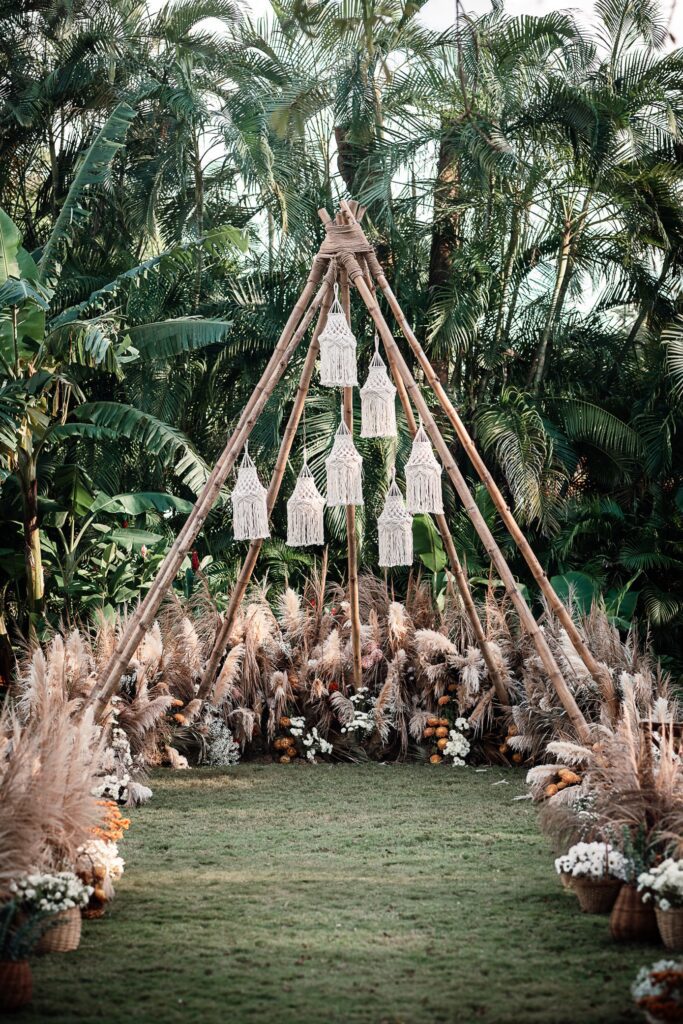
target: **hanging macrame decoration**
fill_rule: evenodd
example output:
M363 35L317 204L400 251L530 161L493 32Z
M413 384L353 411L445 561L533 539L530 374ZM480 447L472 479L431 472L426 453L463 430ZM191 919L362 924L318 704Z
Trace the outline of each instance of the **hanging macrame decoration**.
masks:
M356 358L356 341L338 297L338 285L334 284L335 298L327 318L326 324L319 337L320 357L320 384L330 387L354 387L358 385Z
M318 490L306 460L306 454L304 450L304 461L294 489L287 503L287 536L286 545L294 547L303 547L324 544L324 535L323 511L325 504L325 499Z
M351 433L345 423L342 415L342 419L336 433L332 449L326 460L327 482L327 506L363 505L362 482L362 458L354 446Z
M375 334L375 352L370 364L367 380L360 390L361 400L361 437L367 438L386 437L395 437L397 432L396 427L395 400L396 388L389 378L385 364L379 353L379 340Z
M379 565L383 567L410 565L413 560L412 516L406 509L400 489L396 483L394 470L392 474L392 481L387 493L383 510L378 519Z
M405 467L406 491L406 502L409 512L413 514L428 513L443 514L443 505L441 479L442 469L434 454L429 438L420 420L419 427L414 438L410 457Z
M233 531L235 540L251 540L268 538L270 535L268 523L268 513L266 501L266 490L260 482L255 464L248 454L248 441L245 445L243 459L238 471L237 480L231 495L233 514Z

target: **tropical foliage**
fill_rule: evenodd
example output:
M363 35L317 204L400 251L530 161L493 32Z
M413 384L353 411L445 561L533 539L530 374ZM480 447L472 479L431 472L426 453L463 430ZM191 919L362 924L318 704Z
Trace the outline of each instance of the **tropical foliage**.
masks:
M13 637L103 610L112 619L142 592L266 362L323 233L316 211L350 194L367 207L365 222L401 303L557 586L585 608L601 594L613 621L624 627L634 613L672 667L681 666L683 467L679 438L683 409L683 325L679 291L683 226L680 161L683 120L683 55L670 49L661 14L649 0L598 0L596 30L588 35L568 13L510 18L498 2L482 17L463 16L443 34L424 28L419 2L332 0L313 5L283 0L260 22L228 0L175 0L159 7L132 0L16 5L3 2L0 42L0 455L4 535L0 552L1 629ZM207 584L220 605L243 551L231 541L229 506L220 501L178 586L187 592ZM258 422L252 441L264 478L270 470L298 376L294 364ZM320 477L338 412L335 395L316 388L307 404L307 438L313 472ZM463 512L448 495L448 519L476 586L495 588L487 560ZM309 570L311 558L274 540L264 547L262 568L276 586ZM391 452L377 443L363 443L369 494L382 496ZM443 565L434 536L421 523L418 549L438 595ZM476 499L522 580L533 587L479 485ZM361 521L363 562L375 564L374 498ZM369 322L353 311L365 366L373 345ZM331 544L343 553L343 518L329 515ZM283 506L279 502L272 536L282 538ZM400 465L408 440L401 424L398 444ZM296 457L283 486L288 494L298 465ZM331 572L340 573L345 559L330 557Z

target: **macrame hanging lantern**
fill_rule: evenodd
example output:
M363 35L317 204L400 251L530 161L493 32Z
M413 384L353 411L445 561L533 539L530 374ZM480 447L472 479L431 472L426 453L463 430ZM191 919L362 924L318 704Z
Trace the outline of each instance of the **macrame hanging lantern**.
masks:
M396 483L395 470L392 474L392 481L387 493L383 510L378 519L379 565L383 567L410 565L413 560L412 516L407 510L400 489Z
M388 437L395 437L397 432L396 425L395 400L396 388L389 378L386 366L379 353L379 339L375 335L375 351L370 364L367 380L360 390L361 402L361 437L367 438Z
M324 529L323 514L325 499L318 490L306 460L306 455L304 451L304 461L293 491L287 502L287 536L286 545L294 547L304 547L324 544Z
M251 540L268 538L270 535L268 523L268 513L266 499L266 490L260 482L255 464L248 454L248 441L245 446L243 459L239 468L236 483L231 495L233 514L233 531L235 540Z
M362 458L354 446L351 433L345 423L342 414L342 419L336 433L332 449L326 460L327 482L327 506L363 505L362 484Z
M325 326L319 335L320 358L320 384L329 387L357 387L356 341L338 297L338 285L334 284L335 299L329 312Z
M419 427L414 438L410 457L405 467L406 491L406 503L410 514L430 513L443 514L443 504L441 479L442 469L434 454L431 443L420 420Z

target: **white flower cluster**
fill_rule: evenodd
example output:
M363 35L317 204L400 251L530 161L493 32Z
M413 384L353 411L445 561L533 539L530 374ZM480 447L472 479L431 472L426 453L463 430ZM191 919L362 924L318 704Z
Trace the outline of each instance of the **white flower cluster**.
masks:
M237 764L240 760L240 745L235 741L231 731L223 719L214 715L208 722L207 729L207 742L204 757L205 763L216 767L224 767Z
M328 754L332 752L334 746L328 741L319 735L317 728L313 726L312 730L305 735L302 740L303 744L307 749L306 756L310 763L315 763L316 759L316 754Z
M657 907L663 911L683 907L683 862L669 858L649 871L640 874L637 881L638 891L643 892L643 902L653 899Z
M613 848L608 844L600 842L579 842L571 847L567 853L555 860L555 867L558 874L566 874L576 878L603 879L607 877L620 880L626 880L629 873L629 861L623 854Z
M361 687L349 698L354 706L354 713L353 718L342 726L341 733L356 733L362 735L368 735L374 731L376 727L373 711L375 703L374 698L369 697L369 691L367 687Z
M92 791L93 795L99 798L110 799L120 804L125 804L128 799L131 780L130 771L133 765L133 759L129 741L126 733L118 724L116 708L114 701L113 714L113 723L111 733L111 742L105 754L103 761L105 773L100 782Z
M463 733L470 728L469 723L464 717L458 717L454 724L454 728L450 730L449 735L448 742L443 750L444 757L451 757L453 766L463 766L466 764L465 760L471 749L470 742Z
M635 981L631 987L632 996L636 1002L648 998L663 996L666 990L664 985L654 979L652 975L673 971L683 974L683 961L667 960L663 959L648 967L642 967L639 971Z
M290 732L292 736L299 738L303 736L305 728L305 717L292 717L290 720Z
M106 880L117 881L123 876L125 861L119 856L117 844L106 840L92 839L78 848L78 859L76 867L85 874L98 870L104 871Z
M48 914L57 913L87 905L93 888L83 883L75 873L65 871L54 874L33 873L11 882L9 888L17 902L30 909Z

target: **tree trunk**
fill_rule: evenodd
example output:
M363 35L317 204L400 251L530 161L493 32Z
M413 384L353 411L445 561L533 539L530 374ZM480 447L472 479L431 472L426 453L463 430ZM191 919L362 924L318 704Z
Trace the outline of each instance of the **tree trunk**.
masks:
M30 614L42 612L44 594L44 584L38 515L38 501L37 480L35 474L35 466L31 463L27 468L26 475L22 480L24 520L24 548L26 573L27 599Z
M546 324L530 371L529 382L534 394L538 393L544 374L548 349L553 330L560 313L566 291L565 280L568 285L568 276L572 245L572 237L571 221L565 220L558 262L555 285Z
M203 173L199 148L199 139L195 132L194 139L194 174L195 196L195 229L198 241L202 238L204 230L204 188ZM195 294L194 309L198 311L201 295L201 290L203 267L203 251L201 245L198 245L195 281Z
M448 212L459 196L459 170L449 143L447 126L442 124L437 166L437 172L433 195L434 206L428 280L428 295L431 303L440 289L448 284L452 275L453 253L458 246L459 214ZM443 385L448 385L449 361L447 357L433 358L432 363Z

